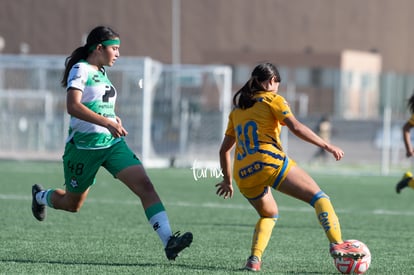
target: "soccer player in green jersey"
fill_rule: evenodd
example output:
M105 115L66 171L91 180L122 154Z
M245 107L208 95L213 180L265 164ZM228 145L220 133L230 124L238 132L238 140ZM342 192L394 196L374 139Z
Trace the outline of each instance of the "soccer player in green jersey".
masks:
M355 257L363 257L363 251L343 241L339 222L329 197L321 190L316 182L290 158L286 154L282 148L280 138L281 127L286 125L296 136L323 149L332 154L335 159L340 160L345 153L340 148L328 143L295 118L286 100L278 94L278 89L281 79L277 69L272 63L262 63L255 67L248 82L236 93L233 99L234 108L229 115L228 125L220 150L220 163L224 177L223 181L217 184L217 194L226 198L232 197L233 193L232 181L233 177L240 191L255 209L259 216L252 239L251 252L244 268L251 271L259 271L261 267L261 259L279 215L278 206L271 192L272 188L310 204L314 208L318 219L330 243L330 253L333 258L346 256ZM233 173L231 169L231 151L234 147Z
M193 237L191 231L181 235L177 233L172 233L166 211L158 195L141 162L130 149L123 138L129 133L122 125L121 119L115 113L115 104L117 93L107 76L104 66L113 66L119 56L120 36L110 28L105 26L98 26L89 33L86 44L78 48L66 59L64 72L61 84L67 89L66 100L67 111L70 116L70 125L63 158L63 165L65 181L65 190L59 189L45 189L39 184L32 185L32 213L37 220L42 221L46 218L46 206L71 212L78 212L82 206L95 180L98 169L102 166L123 183L135 194L139 197L149 222L157 233L164 246L166 255L169 260L175 260L179 252L191 244Z
M407 122L403 125L402 129L403 135L403 139L406 151L406 157L409 158L414 156L414 152L411 141L411 130L414 126L414 95L412 95L409 99L407 104L411 114L411 116ZM396 193L400 193L402 189L407 187L414 188L414 181L412 173L408 171L403 176L401 180L397 183L396 188Z

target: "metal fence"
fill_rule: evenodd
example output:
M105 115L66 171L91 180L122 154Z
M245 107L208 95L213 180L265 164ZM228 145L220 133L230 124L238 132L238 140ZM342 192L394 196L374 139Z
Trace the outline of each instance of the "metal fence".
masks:
M126 140L147 166L168 165L172 162L187 164L196 159L207 161L217 158L216 152L222 138L231 102L231 68L224 66L197 66L183 65L175 66L162 64L148 57L122 57L114 67L108 68L109 77L118 91L117 112L129 133ZM63 151L69 120L65 107L65 90L60 84L65 56L0 56L0 154L1 158L36 159L59 159Z
M129 134L126 138L130 146L148 166L189 165L196 160L200 162L218 162L218 151L223 135L231 105L232 89L232 70L225 66L166 65L146 57L122 57L115 66L108 69L109 76L118 91L117 113L121 118ZM0 55L0 158L27 159L46 159L59 160L62 154L67 133L69 117L66 112L65 101L65 89L59 85L64 67L65 56L42 56ZM400 126L410 115L406 107L407 98L412 94L414 86L414 76L385 73L379 77L379 100L377 108L378 117L370 119L352 120L334 116L332 141L345 149L346 156L343 162L353 165L373 165L383 173L388 173L390 167L405 167L411 165L404 156ZM309 163L316 148L311 145L307 145L289 134L283 134L283 140L288 153L301 163ZM312 128L319 117L312 113L308 113L307 102L292 106L297 116ZM280 91L286 98L300 101L302 95L300 85L295 84L299 91L292 97L285 85ZM340 72L334 70L331 74L333 88L339 86L334 82ZM333 89L335 94L342 91Z

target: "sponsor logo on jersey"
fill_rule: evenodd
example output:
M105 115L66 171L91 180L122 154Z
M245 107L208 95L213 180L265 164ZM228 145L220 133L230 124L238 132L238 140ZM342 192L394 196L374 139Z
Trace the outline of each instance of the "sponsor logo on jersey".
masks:
M81 76L80 75L76 75L74 76L71 78L70 78L68 82L71 82L77 79L81 78Z

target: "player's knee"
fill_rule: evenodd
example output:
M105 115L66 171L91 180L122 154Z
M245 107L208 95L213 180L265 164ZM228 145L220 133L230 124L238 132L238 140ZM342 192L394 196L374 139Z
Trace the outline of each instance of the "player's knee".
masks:
M276 211L262 211L260 214L261 217L266 218L271 218L278 217L278 212Z
M259 214L262 218L272 218L278 216L278 208L267 205L267 206L259 208L259 209L256 208Z

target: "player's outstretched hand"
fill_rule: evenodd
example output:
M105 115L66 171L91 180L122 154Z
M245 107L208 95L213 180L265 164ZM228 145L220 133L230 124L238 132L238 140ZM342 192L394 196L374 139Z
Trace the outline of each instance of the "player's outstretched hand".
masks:
M223 180L223 181L215 185L217 188L216 194L219 196L221 196L225 199L230 198L233 196L233 187L231 183L232 182L228 183Z
M341 160L344 155L344 151L340 148L336 146L332 145L331 145L326 149L331 153L332 153L334 157L337 161Z

